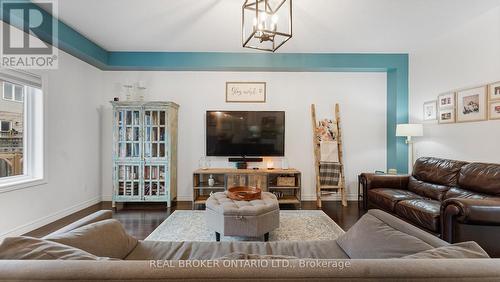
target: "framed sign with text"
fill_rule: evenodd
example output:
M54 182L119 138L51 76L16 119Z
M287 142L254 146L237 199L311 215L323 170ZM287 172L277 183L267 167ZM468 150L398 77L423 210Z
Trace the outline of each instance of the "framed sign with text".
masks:
M231 103L266 103L266 82L226 82L226 102Z

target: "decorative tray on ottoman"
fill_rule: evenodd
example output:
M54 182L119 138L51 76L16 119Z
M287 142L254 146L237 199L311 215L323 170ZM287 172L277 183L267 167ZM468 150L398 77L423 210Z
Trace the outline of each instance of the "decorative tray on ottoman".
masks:
M256 187L240 186L236 186L236 187L229 188L228 191L227 195L230 199L240 201L249 201L259 199L261 199L261 195L262 191L261 189Z

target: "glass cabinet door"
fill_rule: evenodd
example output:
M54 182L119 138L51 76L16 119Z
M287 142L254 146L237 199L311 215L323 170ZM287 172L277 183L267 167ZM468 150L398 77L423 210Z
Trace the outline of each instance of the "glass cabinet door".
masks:
M145 132L144 137L144 158L154 160L161 160L166 158L167 156L167 112L166 110L162 110L146 109L144 112L144 128Z
M140 186L140 181L141 177L140 172L140 164L118 164L115 168L116 177L117 185L117 190L115 191L117 198L135 198L140 199L141 195Z
M167 166L164 164L158 164L146 163L144 166L144 198L147 200L160 200L164 199L167 194L167 187L168 183Z
M117 146L117 155L119 159L141 158L141 137L140 110L136 109L125 109L116 111L117 128L115 129L118 135Z

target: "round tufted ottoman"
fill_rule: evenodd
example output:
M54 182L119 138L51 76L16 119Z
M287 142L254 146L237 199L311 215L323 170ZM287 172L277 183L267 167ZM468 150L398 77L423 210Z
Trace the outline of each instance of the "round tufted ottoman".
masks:
M264 235L264 240L268 242L269 236L269 232L279 227L279 205L276 196L268 192L262 192L262 199L249 201L239 201L233 200L227 197L226 192L218 192L211 195L206 202L206 211L205 213L207 225L210 229L214 230L216 234L216 240L220 242L220 235L229 236L257 237Z

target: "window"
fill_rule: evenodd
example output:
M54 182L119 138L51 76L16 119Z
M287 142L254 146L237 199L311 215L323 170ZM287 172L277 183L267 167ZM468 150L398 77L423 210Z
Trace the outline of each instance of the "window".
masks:
M43 93L41 89L41 78L25 72L19 71L2 69L0 72L0 81L3 85L3 94L0 100L0 193L11 190L39 184L44 181L43 149L44 147L43 120Z
M13 84L5 82L3 84L3 99L6 100L12 100L13 98L13 94L12 96L13 90Z
M12 127L12 122L10 121L0 121L0 131L3 132L7 132L11 131ZM3 113L0 113L0 117L2 114Z
M3 82L3 99L6 100L10 101L21 102L22 104L24 97L24 87L21 85L14 84L9 82Z

